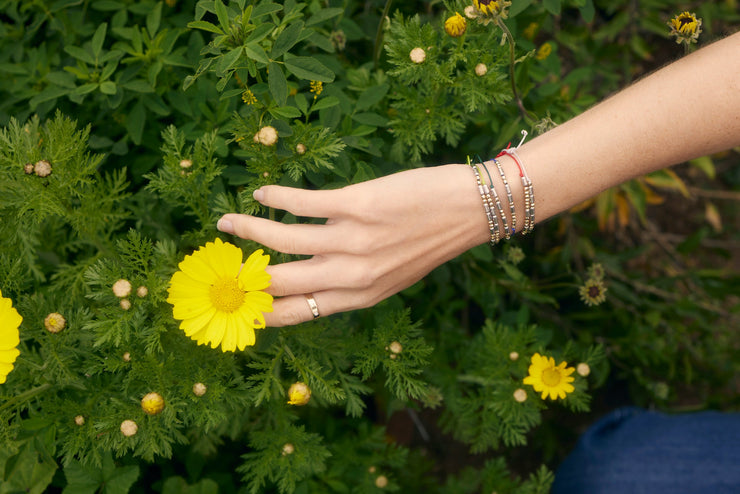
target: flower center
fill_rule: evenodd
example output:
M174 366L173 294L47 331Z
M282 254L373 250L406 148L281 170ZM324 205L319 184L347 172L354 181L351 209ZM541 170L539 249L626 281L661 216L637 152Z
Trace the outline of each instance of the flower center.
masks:
M589 296L593 298L597 298L599 297L601 292L599 287L597 286L591 285L588 290Z
M542 373L542 380L544 384L550 387L555 387L560 383L561 379L561 375L560 371L556 368L545 369Z
M230 313L240 308L243 303L245 294L244 290L240 288L238 281L234 278L224 278L217 281L210 286L209 295L212 303L214 307L221 311Z
M678 31L684 33L693 33L695 29L696 25L696 19L692 16L683 15L678 18L678 25L679 23Z

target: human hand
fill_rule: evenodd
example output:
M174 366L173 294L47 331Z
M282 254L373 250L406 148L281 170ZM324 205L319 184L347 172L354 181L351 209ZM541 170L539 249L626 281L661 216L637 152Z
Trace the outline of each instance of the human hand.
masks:
M417 282L437 266L486 241L489 237L487 223L473 173L466 165L446 165L437 167L414 169L335 190L312 191L279 186L265 186L255 192L255 199L266 206L287 211L299 217L328 218L325 224L285 224L257 217L238 214L225 214L218 222L218 230L253 240L279 252L313 256L308 259L267 266L273 281L267 291L275 297L272 313L265 314L266 326L277 327L297 324L314 318L305 295L313 296L322 316L355 309L369 307Z

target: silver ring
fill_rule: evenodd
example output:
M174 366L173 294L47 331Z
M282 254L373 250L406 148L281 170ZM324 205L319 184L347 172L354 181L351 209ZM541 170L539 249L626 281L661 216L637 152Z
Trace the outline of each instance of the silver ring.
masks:
M306 294L305 297L312 313L314 319L315 319L321 316L320 315L317 304L315 300L312 295L313 294Z

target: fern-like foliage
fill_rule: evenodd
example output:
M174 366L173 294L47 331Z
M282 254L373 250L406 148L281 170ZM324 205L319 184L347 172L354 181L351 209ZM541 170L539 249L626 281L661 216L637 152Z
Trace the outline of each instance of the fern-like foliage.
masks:
M385 48L392 68L388 73L392 82L391 97L392 117L389 126L396 139L390 154L400 162L409 157L417 163L422 156L431 152L436 141L441 138L449 145L456 146L468 125L476 114L511 99L505 84L502 51L497 39L500 35L494 25L484 26L469 21L465 37L456 41L429 23L422 23L418 15L406 19L398 12L391 21ZM411 61L410 52L415 49L423 49L425 56L423 61ZM479 67L485 65L485 72Z

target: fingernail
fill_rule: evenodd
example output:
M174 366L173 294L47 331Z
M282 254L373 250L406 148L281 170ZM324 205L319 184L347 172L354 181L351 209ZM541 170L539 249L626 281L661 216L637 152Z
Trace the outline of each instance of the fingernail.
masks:
M264 192L261 190L263 189L258 189L253 192L253 198L259 202L261 202L264 198Z
M227 233L233 234L234 232L234 228L233 223L229 220L222 218L217 222L217 229L220 231Z

